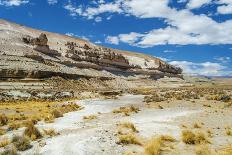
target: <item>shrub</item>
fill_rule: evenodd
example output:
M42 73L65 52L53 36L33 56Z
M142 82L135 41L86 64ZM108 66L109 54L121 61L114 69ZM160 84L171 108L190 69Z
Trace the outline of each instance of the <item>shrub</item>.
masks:
M192 131L188 130L184 130L183 132L182 130L182 141L187 144L201 144L210 143L206 135L202 132L201 131L194 133Z
M53 129L49 129L47 130L43 130L45 135L48 135L50 137L56 136L57 134L55 130Z
M120 123L119 126L121 126L121 127L130 129L134 132L138 132L138 131L134 125L133 123L127 122L123 122L125 123Z
M6 134L6 130L2 129L0 129L0 136Z
M4 137L0 142L0 148L3 147L4 147L10 144L10 142L8 138Z
M207 145L201 145L195 148L197 149L195 150L196 154L197 155L213 155L212 151L211 151Z
M8 130L11 130L9 131L14 130L18 130L16 129L20 128L21 124L19 123L13 122L8 125Z
M24 151L29 149L33 146L30 144L30 142L29 138L28 138L24 136L14 136L12 140L13 145L15 146L18 151Z
M232 130L230 129L226 129L226 135L231 136L232 136Z
M136 136L136 135L129 133L130 134L123 135L119 135L119 142L117 143L122 144L127 144L125 145L129 144L132 144L141 145L141 144L137 137Z
M83 119L86 120L90 120L97 119L97 116L95 115L91 115L87 116L84 116Z
M160 155L161 153L161 145L162 141L160 137L156 138L155 137L153 138L145 145L144 150L144 155Z
M5 151L0 154L2 155L19 155L14 147L10 147L12 148L6 148L8 149L4 150Z
M0 125L2 126L3 125L7 125L8 121L8 117L4 114L0 114Z
M201 125L198 123L194 123L193 127L196 128L201 128Z
M58 110L56 109L51 112L51 113L54 118L64 117L63 116L63 114Z
M42 136L40 132L34 125L32 122L28 122L27 128L25 129L24 134L26 136L27 136L33 140L35 140L41 138L42 138Z

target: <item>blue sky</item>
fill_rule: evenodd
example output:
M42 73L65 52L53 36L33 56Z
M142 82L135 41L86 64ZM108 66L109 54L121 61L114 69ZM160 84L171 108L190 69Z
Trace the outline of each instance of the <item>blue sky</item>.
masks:
M0 0L0 18L38 29L69 35L90 40L91 42L109 47L125 50L140 52L152 55L163 59L174 65L181 66L185 73L206 75L213 76L232 76L232 0L138 0Z

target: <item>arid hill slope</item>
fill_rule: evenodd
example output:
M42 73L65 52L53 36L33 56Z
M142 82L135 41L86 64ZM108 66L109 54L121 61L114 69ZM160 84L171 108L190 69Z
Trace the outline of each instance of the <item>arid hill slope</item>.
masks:
M16 24L4 20L0 20L0 74L2 79L13 78L48 78L54 76L60 76L69 79L77 79L81 77L88 77L86 78L94 77L107 78L111 79L117 77L140 76L144 76L157 79L161 77L168 76L173 77L180 76L182 69L174 67L159 59L154 57L142 54L117 50L95 45L87 41L63 35L37 30Z

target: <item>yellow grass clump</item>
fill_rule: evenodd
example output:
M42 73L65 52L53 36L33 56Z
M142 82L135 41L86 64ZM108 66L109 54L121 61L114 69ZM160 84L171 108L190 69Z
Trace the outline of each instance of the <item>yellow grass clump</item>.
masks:
M32 122L28 122L27 127L24 132L24 135L28 137L32 140L36 140L37 139L42 138L42 134L40 132L34 125Z
M97 119L97 116L95 115L91 115L87 116L84 116L83 119L86 120L92 120Z
M130 134L120 135L118 136L119 140L120 141L117 143L122 144L128 145L126 144L132 144L141 145L141 143L138 138L137 138L135 134L129 133Z
M30 142L29 138L28 138L24 136L14 136L12 140L12 142L18 151L24 151L29 149L33 146L30 144Z
M45 130L44 128L43 132L44 134L50 137L56 136L58 133L53 129L49 129Z
M0 114L0 126L7 125L8 121L8 117L4 114Z
M139 112L139 108L136 107L132 105L133 106L127 107L121 107L118 109L113 110L113 113L124 113L125 116L129 116L131 112L132 113L138 113Z
M10 142L8 138L6 137L4 137L0 142L0 148L3 147L4 147L10 144Z
M138 132L138 131L133 123L129 122L122 122L124 123L120 123L119 125L121 128L125 128L130 129L134 132Z
M160 137L155 137L151 139L144 147L144 155L159 155L161 154L161 150L162 140Z
M200 131L196 132L195 133L189 130L183 130L182 133L182 141L187 144L203 144L210 143L210 141L209 141L207 136L204 132Z

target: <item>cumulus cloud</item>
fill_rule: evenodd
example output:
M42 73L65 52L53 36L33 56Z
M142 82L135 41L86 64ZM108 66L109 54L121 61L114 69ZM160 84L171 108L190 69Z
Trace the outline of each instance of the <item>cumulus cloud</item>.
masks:
M186 61L171 61L169 63L175 66L181 67L182 68L184 73L186 74L195 75L215 76L225 76L229 74L225 69L227 68L219 63L205 62L201 63L197 63Z
M8 7L9 6L20 6L20 5L29 3L29 0L0 0L0 5L3 5Z
M187 5L188 8L190 9L194 9L199 8L206 4L208 4L212 1L210 0L190 0L188 4Z
M59 0L49 0L47 1L49 5L53 5L59 2L57 1Z
M113 13L122 14L126 16L134 16L138 18L159 18L164 19L164 21L167 26L163 28L159 28L153 29L145 33L135 32L131 32L120 34L116 36L111 36L105 40L107 40L109 44L112 37L113 39L112 43L117 44L121 42L127 43L134 46L143 47L152 47L158 45L172 44L173 45L183 45L194 44L198 45L207 44L232 44L232 20L230 19L222 22L218 22L204 14L197 15L192 12L188 9L198 8L205 4L213 3L217 3L218 7L223 7L224 5L231 4L231 0L220 0L216 1L206 0L192 0L188 1L187 5L187 9L178 10L169 6L170 0L117 0L113 2L108 2L102 1L101 3L98 1L96 6L90 6L85 7L81 5L76 7L69 2L65 7L69 12L73 16L80 16L84 17L88 19L93 19L98 22L102 21L102 16L100 20L100 14L106 13L113 14Z
M230 57L215 57L214 59L218 61L223 63L227 63L231 61Z
M119 40L118 37L108 36L105 41L106 43L115 44L113 45L118 45L119 44Z
M220 14L232 14L232 0L218 0L217 3L218 4L222 4L217 8L217 12Z

